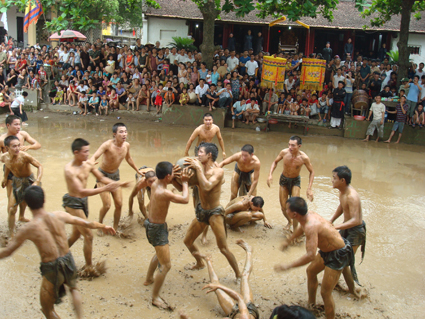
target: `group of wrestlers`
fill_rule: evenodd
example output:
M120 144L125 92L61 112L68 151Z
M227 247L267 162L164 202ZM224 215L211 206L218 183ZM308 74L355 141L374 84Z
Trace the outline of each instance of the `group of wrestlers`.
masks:
M47 213L44 208L44 192L40 186L44 166L26 151L40 149L41 145L26 132L21 131L21 119L13 115L6 117L7 132L0 136L1 160L4 164L4 178L1 186L7 189L8 205L9 244L0 252L0 259L10 256L27 239L32 240L40 252L42 280L40 299L42 310L46 318L60 318L53 308L65 294L64 285L69 287L77 317L82 318L81 297L76 286L77 268L69 249L82 235L84 242L85 272L96 273L92 261L93 236L90 229L98 229L98 236L105 234L117 235L122 208L122 188L129 187L131 183L120 181L119 167L124 159L136 171L136 183L129 197L129 218L133 217L133 199L137 196L140 210L143 216L147 239L156 251L148 267L144 285L153 285L151 303L161 309L173 309L159 294L171 264L166 220L170 203L189 204L189 189L192 188L195 217L188 228L184 243L196 261L192 269L201 269L207 267L211 283L206 286L207 292L215 292L221 306L227 317L256 319L260 316L249 285L249 278L252 268L252 247L242 239L235 241L246 253L245 267L241 272L235 257L228 246L226 225L237 231L244 225L262 220L265 227L271 228L263 209L264 199L256 194L261 164L251 144L244 145L238 153L226 158L223 138L210 113L205 113L203 124L196 128L187 143L184 157L175 164L164 161L157 164L155 169L144 166L138 169L130 154L130 145L127 141L127 129L124 123L117 123L112 128L113 138L103 143L90 158L90 144L82 138L75 139L71 146L73 158L64 168L68 193L63 196L63 206L66 212ZM358 281L354 265L356 250L361 246L363 259L366 235L359 195L351 185L351 170L345 166L336 167L332 173L332 184L340 193L340 204L330 221L309 210L306 201L300 197L300 171L304 164L309 172L309 181L306 194L308 200L313 201L314 170L308 156L300 150L303 141L297 136L292 136L286 149L282 150L273 162L267 180L267 185L271 187L273 173L279 162L283 159L283 170L279 180L279 198L282 212L288 222L285 228L292 234L282 244L282 251L305 234L306 254L289 264L278 264L274 266L275 271L280 272L309 264L307 269L308 301L310 307L315 307L318 284L317 275L324 270L321 292L324 303L326 318L335 318L335 308L332 293L342 273L350 293L360 298L360 290L354 286ZM211 258L201 253L194 241L202 234L202 242L206 240L208 225L212 230L219 249L228 261L241 285L240 293L221 284L212 266ZM224 209L220 203L221 188L224 182L224 166L236 162L231 182L230 201ZM99 214L99 222L88 221L88 196L101 196L102 204ZM112 227L102 223L111 206L111 195L115 208ZM216 135L222 150L223 162L217 163L218 147L211 142ZM15 216L19 206L19 221L26 223L15 233ZM87 183L90 173L96 177L96 188L88 188ZM31 221L24 217L27 204L34 216ZM189 151L196 138L195 157L189 157ZM65 224L72 224L72 233L68 236L65 231ZM344 223L332 225L343 213ZM101 165L96 169L97 160L103 155ZM36 176L32 173L31 166L37 168ZM171 183L177 191L167 189ZM150 199L147 206L145 191ZM181 318L190 318L185 314L181 314Z

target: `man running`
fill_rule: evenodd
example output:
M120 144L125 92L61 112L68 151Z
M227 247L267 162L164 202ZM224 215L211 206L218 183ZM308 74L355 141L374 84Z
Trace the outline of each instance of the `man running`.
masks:
M235 243L244 249L246 253L246 259L244 268L242 274L240 288L240 293L225 286L219 282L219 278L215 272L212 264L211 257L198 254L198 256L204 259L207 265L211 283L205 286L202 290L207 289L207 293L214 292L216 294L219 304L227 317L237 319L256 319L261 318L257 307L254 305L253 294L249 284L249 278L253 268L252 257L253 249L243 239L239 239ZM180 312L180 318L185 319L191 319L186 315Z
M33 219L19 230L14 238L5 249L0 251L0 260L10 256L27 240L32 241L36 246L39 252L41 259L40 268L42 276L40 295L41 310L47 319L59 317L54 308L54 304L59 304L66 293L64 285L67 285L70 291L77 318L82 318L82 302L81 297L76 285L77 275L77 271L74 260L68 246L65 224L71 224L74 226L96 229L102 229L103 232L114 234L115 232L112 227L103 225L96 222L92 222L76 217L64 212L57 212L49 213L44 210L44 193L41 187L37 186L30 186L26 191L24 197L25 201L28 205L33 215Z
M151 198L148 216L144 223L146 230L146 236L150 244L154 247L156 252L151 261L148 270L146 280L144 285L154 284L152 295L152 304L159 308L173 310L159 295L160 290L167 274L171 267L167 225L166 220L170 203L171 202L182 204L187 204L189 200L188 181L191 176L186 168L181 172L182 188L182 195L175 194L171 191L167 189L167 185L173 182L174 176L176 170L170 162L161 162L157 164L155 171L157 178L151 185ZM146 178L141 184L145 187L148 186ZM158 271L154 279L153 275L157 267Z
M308 199L312 202L314 198L313 195L312 187L314 179L314 170L309 158L304 152L300 151L302 144L302 139L297 136L292 136L289 140L288 148L282 150L272 164L267 181L267 185L270 187L272 183L272 175L277 166L278 162L283 159L283 171L280 177L279 184L280 185L279 192L279 198L282 212L288 221L288 223L285 228L289 230L293 223L293 231L295 232L298 223L297 220L291 220L286 211L286 202L288 197L296 196L300 196L301 184L300 170L304 164L309 172L309 183L306 194Z
M21 130L21 120L18 116L14 115L9 115L6 119L5 124L8 131L0 136L0 149L2 153L7 153L6 148L4 144L4 139L10 136L17 136L21 144L20 150L26 152L29 150L36 150L41 148L41 144L33 138L26 132ZM12 190L12 181L13 175L11 172L8 174L6 187L7 191L7 197L9 198L11 194ZM30 221L24 217L25 210L20 209L19 221L24 222ZM31 145L24 146L25 142L29 143ZM8 203L8 210L10 209L10 205ZM3 168L5 171L5 166Z
M99 171L105 176L114 181L120 180L119 168L122 161L125 159L130 166L138 173L138 170L130 154L130 144L126 142L127 136L127 129L124 123L117 123L113 125L112 131L113 133L113 138L103 143L92 157L94 162L101 156L103 155L102 163L99 168ZM121 215L122 205L122 192L121 187L115 190L110 192L114 201L115 207L113 228L117 230ZM111 205L111 200L108 192L104 192L100 194L103 205L99 213L99 222L102 223L107 212L108 212ZM104 184L99 180L97 180L97 187L102 187ZM103 234L98 232L99 236Z
M347 166L339 166L333 170L332 175L333 175L332 180L333 188L339 189L340 195L340 204L330 221L332 223L344 213L344 223L335 226L335 229L339 230L342 237L349 241L353 249L353 253L355 254L359 246L361 246L362 256L362 262L365 253L366 237L366 227L365 223L362 219L362 211L360 197L356 190L350 185L352 176L351 171ZM359 293L360 289L355 289L354 281L347 266L343 271L343 275L350 292L358 298L362 298Z
M228 225L232 228L240 231L239 227L248 223L252 223L261 220L264 222L264 226L268 228L273 228L266 220L266 216L262 208L264 205L264 201L262 197L258 196L252 196L246 195L244 196L238 197L228 203L225 209L225 220Z
M4 178L2 182L2 187L5 188L8 182L8 178L10 171L13 175L12 180L12 191L9 196L8 207L8 216L9 236L11 239L14 235L15 225L15 215L19 205L23 216L24 215L27 204L24 199L24 194L26 189L33 184L36 185L40 185L41 179L43 172L43 167L37 160L27 153L20 150L21 146L21 143L18 137L12 135L5 138L4 142L7 152L0 157L0 159L5 165ZM37 178L35 178L31 170L31 165L37 168Z
M189 158L185 160L196 172L198 183L199 198L195 198L195 207L196 217L190 225L184 240L184 243L195 258L197 262L192 269L200 269L205 267L204 261L197 254L199 251L194 242L207 226L210 225L215 235L218 247L223 255L226 257L230 265L233 269L237 278L241 277L237 262L232 252L229 250L226 237L226 229L224 217L224 209L220 204L221 187L223 182L224 174L223 169L218 167L214 164L218 155L218 149L215 144L202 142L199 146L198 159L193 159Z
M156 175L154 169L144 166L139 169L139 173L136 174L136 184L133 189L130 195L129 200L129 216L132 220L134 214L133 209L133 205L134 197L137 196L139 208L143 215L144 219L147 219L147 208L145 204L145 189L150 200L151 194L151 188L152 184L157 180Z
M335 304L332 296L332 292L335 287L344 268L350 266L353 278L358 283L357 276L354 265L354 256L352 247L347 239L343 239L337 230L326 220L319 215L313 212L309 212L306 201L300 197L292 197L287 200L286 208L289 217L298 220L300 227L294 231L290 238L285 241L282 247L284 249L298 237L305 233L306 237L306 254L293 262L288 264L278 264L273 268L278 272L286 271L292 268L300 267L310 263L307 269L308 300L309 306L315 306L316 302L316 296L318 284L317 275L324 270L324 274L321 287L321 293L324 303L326 318L331 319L335 318ZM317 248L321 249L316 256Z
M127 186L128 183L113 181L105 176L95 168L95 163L89 159L89 142L83 139L78 138L73 141L71 148L74 156L73 160L66 165L64 170L68 193L63 196L63 206L68 213L72 215L83 219L87 219L89 214L88 207L88 196L93 196L101 193L107 191L113 192L122 186ZM84 241L83 251L86 263L84 267L87 274L95 274L96 272L92 271L92 254L93 236L91 230L85 227L81 227L74 225L70 236L68 240L69 249L79 239L82 234ZM90 173L94 175L97 180L101 181L104 186L93 189L87 189L87 181Z
M214 137L217 136L222 152L223 159L227 158L226 157L223 138L222 138L220 129L217 125L213 124L213 116L209 113L205 113L203 119L204 123L196 128L190 137L187 143L184 156L189 156L189 150L192 144L197 137L198 139L197 144L195 147L195 156L197 156L198 148L199 150L199 145L203 142L211 143Z
M238 196L238 190L239 192L239 196L249 195L247 196L256 195L256 187L257 187L260 174L260 161L257 156L254 155L254 149L252 145L246 143L241 149L241 151L235 154L224 160L220 163L218 165L220 168L233 162L236 162L231 182L231 195L230 202Z

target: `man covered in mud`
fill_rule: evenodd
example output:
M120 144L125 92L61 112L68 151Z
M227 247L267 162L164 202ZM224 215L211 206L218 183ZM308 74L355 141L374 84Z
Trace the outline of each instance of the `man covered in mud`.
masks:
M133 209L133 205L134 197L138 196L137 197L139 208L144 218L147 219L147 208L145 204L145 190L150 199L151 193L151 189L152 183L156 181L155 169L144 166L139 169L139 173L136 173L136 184L133 189L130 195L129 200L129 214L128 216L132 219L134 215Z
M8 131L0 136L0 149L3 154L7 152L6 148L4 144L4 140L9 136L17 136L21 144L20 150L26 152L29 150L36 150L41 148L41 144L33 138L26 132L21 130L21 121L20 117L14 115L10 115L6 117L5 124ZM10 171L7 178L6 190L7 188L7 197L9 198L11 194L12 190L12 181L13 175ZM19 221L24 222L28 222L24 215L25 209L21 209L20 205L20 210ZM30 145L24 145L26 141ZM10 207L9 202L8 207L9 212ZM5 170L5 165L2 169Z
M312 187L314 179L314 170L309 158L304 152L300 151L302 144L302 139L297 136L291 136L289 140L288 148L282 150L272 164L267 181L267 185L270 187L272 183L272 175L278 164L283 159L283 170L280 177L279 184L279 198L282 212L287 220L289 222L285 228L289 230L293 223L293 231L296 232L298 221L290 219L286 211L286 202L289 197L300 195L301 183L300 171L304 164L309 172L309 182L306 193L309 200L314 201Z
M209 113L205 113L203 119L204 123L196 128L190 137L187 143L184 156L189 156L189 150L192 144L197 137L198 139L197 144L195 147L195 156L197 156L198 151L200 143L204 142L211 143L214 137L217 136L222 152L223 159L227 158L226 157L223 138L222 138L220 129L217 125L213 124L213 116Z
M241 231L239 227L248 223L255 223L256 221L263 220L264 226L268 228L272 228L272 226L266 221L266 217L262 207L264 206L264 202L263 198L259 196L245 195L236 198L229 202L225 209L225 221L232 229Z
M40 185L41 180L43 173L43 167L36 159L27 153L21 150L21 143L18 137L12 135L5 138L4 143L7 153L3 154L0 159L5 165L4 178L2 182L3 189L8 184L8 178L10 171L13 175L12 180L12 191L8 198L8 216L9 236L11 239L14 235L15 225L15 216L19 205L23 216L27 205L24 199L24 194L26 189L33 184L36 185ZM31 165L37 168L37 177L35 178L31 170Z
M300 197L292 197L287 200L286 209L289 217L298 221L300 225L289 238L282 245L283 250L298 237L305 233L306 237L306 254L291 263L285 264L278 264L274 266L275 271L279 272L286 271L292 268L300 267L310 263L307 269L308 301L310 307L314 307L316 303L316 294L318 286L318 282L317 275L324 270L324 274L321 286L321 293L324 303L326 318L331 319L335 318L335 304L332 296L332 292L335 287L344 268L350 266L353 279L358 282L354 264L354 255L352 247L348 240L342 237L332 224L317 214L309 211L305 200ZM318 247L320 249L318 254L316 255Z
M230 200L235 199L238 195L239 190L239 197L248 194L247 196L256 195L256 187L257 187L260 174L260 161L257 156L254 155L254 149L252 145L246 143L241 149L241 151L227 158L217 165L221 168L233 162L236 162L231 182L231 196Z
M130 166L138 173L138 170L130 154L130 144L126 142L127 136L127 129L124 123L117 123L113 125L112 131L113 133L113 138L103 143L92 157L95 162L99 157L103 155L102 163L99 168L99 171L105 176L114 181L119 181L120 179L119 168L124 158ZM115 209L113 226L116 231L121 217L122 203L122 192L121 187L115 190L110 192L114 201ZM103 205L99 213L99 222L102 223L106 214L109 210L111 205L111 199L108 191L100 194ZM97 180L97 187L102 187L104 184L99 180ZM98 235L102 235L99 231Z
M128 183L114 181L104 176L100 171L95 168L95 164L92 160L88 160L89 156L89 142L80 138L76 138L72 143L71 148L74 156L73 160L66 165L64 170L68 193L63 196L63 206L68 213L72 215L83 219L87 219L89 214L88 207L88 196L93 196L108 191L112 192L123 186L127 186ZM91 230L85 227L74 225L70 236L68 240L68 246L71 247L82 235L84 240L83 250L86 264L83 268L82 275L93 276L99 276L100 274L92 264L92 256L93 236ZM104 186L93 189L87 189L87 181L90 174L93 174L97 180L101 181Z
M338 166L332 172L332 180L333 188L339 189L340 195L340 203L336 211L330 220L332 224L343 214L344 216L343 224L335 225L335 229L339 230L342 237L348 240L352 247L354 255L359 247L361 245L362 257L362 262L365 253L366 237L366 227L365 223L362 219L362 211L360 197L356 190L350 185L352 176L351 171L347 166ZM343 271L343 275L348 287L349 291L358 298L361 298L360 289L355 289L354 281L350 271L347 266Z
M166 220L168 213L170 202L185 204L189 202L188 180L191 176L186 168L181 172L182 188L182 195L176 194L166 188L168 184L173 183L174 174L178 174L179 168L174 168L172 164L168 162L161 162L157 164L155 171L157 179L151 185L151 196L150 207L147 218L144 223L146 230L146 236L149 242L155 249L155 254L150 263L144 285L154 284L152 294L152 304L159 308L173 310L159 294L166 276L171 267L167 225ZM146 178L140 185L145 188L149 185ZM154 279L154 273L157 267L158 271Z
M212 258L204 255L198 254L199 257L205 260L208 270L211 283L205 286L202 290L207 289L207 293L215 292L220 306L228 318L241 319L260 319L260 314L258 308L254 305L253 294L249 284L249 278L253 267L252 256L253 250L251 246L246 243L243 239L239 239L235 243L244 249L246 253L246 259L244 268L242 274L240 288L240 293L220 283L217 275L214 270L211 259ZM180 312L180 319L190 319L190 317L183 312Z
M199 196L195 200L195 207L196 217L190 225L184 240L185 244L196 259L196 263L192 269L200 269L206 267L199 255L199 251L194 242L207 226L210 226L216 238L217 244L221 252L227 259L230 265L233 269L237 278L241 276L235 257L228 247L226 229L224 217L225 210L220 204L221 187L223 182L224 174L223 169L218 167L214 164L218 155L218 149L215 144L202 142L199 146L198 155L197 159L186 158L187 163L189 163L189 167L195 170L197 175Z
M82 304L81 297L76 285L77 276L77 272L74 260L68 246L65 224L71 224L75 226L96 229L102 229L103 232L114 234L115 232L113 228L96 222L92 222L76 217L64 212L57 212L49 213L44 210L44 193L41 187L37 186L30 186L26 191L24 195L24 200L28 205L33 215L33 219L19 230L14 238L5 249L0 251L0 259L10 256L27 240L32 241L36 246L39 252L41 259L40 268L42 276L42 281L40 293L40 301L43 313L47 319L59 317L54 308L54 304L59 304L62 297L66 295L65 288L65 284L69 288L71 295L77 318L82 318Z

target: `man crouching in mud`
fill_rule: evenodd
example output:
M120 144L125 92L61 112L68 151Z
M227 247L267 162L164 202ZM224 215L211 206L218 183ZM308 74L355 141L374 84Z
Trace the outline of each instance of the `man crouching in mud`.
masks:
M116 234L112 227L103 225L96 222L92 222L76 217L64 212L57 212L49 213L44 210L44 193L41 187L37 186L30 186L26 191L24 196L25 200L33 215L33 219L27 224L20 229L14 238L5 249L0 251L0 260L13 254L27 239L31 241L37 246L41 259L40 269L42 274L42 281L40 293L40 302L42 307L42 311L47 319L56 318L60 318L54 309L54 304L60 304L62 296L65 296L65 284L69 287L74 305L77 318L82 318L82 304L80 294L76 286L77 272L74 260L68 246L65 224L70 224L82 227L97 229L101 229L105 233Z
M321 287L321 293L324 303L326 319L335 319L335 304L332 296L332 292L336 285L344 268L350 266L353 279L358 283L356 271L355 271L353 250L351 245L347 239L343 239L339 233L330 222L313 212L309 212L306 201L300 197L292 197L287 200L286 209L289 217L298 221L300 225L290 238L284 242L282 248L286 249L291 241L305 233L306 237L306 254L292 263L286 264L278 264L274 266L275 271L280 272L288 270L292 268L303 266L310 263L307 269L307 279L309 300L308 302L310 306L316 305L316 295L318 284L317 275L324 270L324 274ZM319 253L316 255L317 248L320 248Z

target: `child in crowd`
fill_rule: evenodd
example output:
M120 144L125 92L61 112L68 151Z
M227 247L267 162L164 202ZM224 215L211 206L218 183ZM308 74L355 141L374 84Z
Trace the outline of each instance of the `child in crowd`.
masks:
M78 93L79 97L78 102L78 106L80 109L81 110L79 114L81 115L81 114L85 116L86 114L87 116L87 105L88 99L85 91L80 92L82 93Z
M285 93L282 92L279 97L278 102L277 113L279 114L283 114L285 109L286 101L286 97Z
M92 93L88 102L88 111L91 112L94 110L97 117L99 114L99 97L94 93L93 95Z
M103 94L102 99L100 103L99 110L99 114L102 115L102 111L104 111L106 116L107 114L108 116L108 101L106 95L104 95Z
M170 87L164 95L164 103L167 107L168 108L172 106L174 104L175 100L175 96L173 92L173 88Z
M109 97L109 103L111 110L111 112L115 112L114 111L119 109L119 105L118 96L116 93L116 89L112 88L111 93Z
M128 96L127 100L126 98L127 106L127 111L131 110L130 109L130 105L132 107L132 111L134 111L135 105L135 99L133 95L133 94L130 93Z
M188 92L187 94L187 89L184 87L182 90L182 94L181 92L179 102L181 106L187 105L189 101Z
M58 86L57 89L56 95L54 99L54 104L59 103L57 104L61 105L61 101L63 100L64 94L63 88L60 86Z
M156 114L158 114L162 111L163 97L161 96L161 92L163 88L163 85L161 84L159 84L157 89L155 92L155 96L154 105L156 106L156 110L157 110Z

